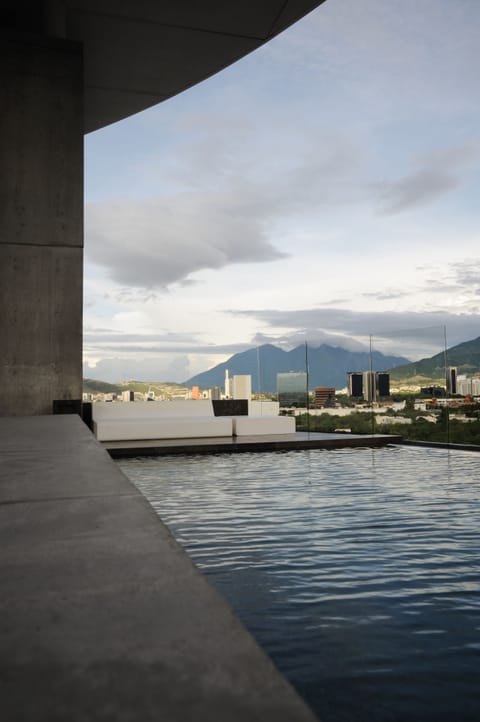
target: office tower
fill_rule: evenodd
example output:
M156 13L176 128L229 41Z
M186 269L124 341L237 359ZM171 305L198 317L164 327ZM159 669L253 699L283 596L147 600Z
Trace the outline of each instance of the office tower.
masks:
M307 376L306 372L296 372L292 371L290 372L277 374L277 391L280 407L288 407L294 405L301 407L307 407Z
M231 395L233 399L244 399L251 400L251 375L234 375L231 380Z
M457 393L457 367L449 366L446 372L446 387L447 393L454 395Z
M363 397L365 401L370 402L375 401L376 397L376 383L375 372L371 371L364 371L362 375L363 377Z
M334 406L335 402L335 388L331 387L315 387L315 394L314 407L317 408L329 407Z
M231 397L231 390L230 385L229 372L227 368L225 371L224 393L225 398L227 399Z
M390 374L383 372L376 372L376 384L377 396L381 397L390 396Z
M221 391L220 387L216 386L215 386L213 387L212 387L210 396L212 400L220 400L221 398Z
M363 395L363 372L349 372L347 386L348 384L348 392L349 396L359 397Z

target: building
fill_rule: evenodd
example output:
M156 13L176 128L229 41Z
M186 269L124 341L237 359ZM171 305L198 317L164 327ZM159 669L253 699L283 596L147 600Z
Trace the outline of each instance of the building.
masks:
M371 371L364 371L362 375L363 377L363 399L368 402L376 401L376 383L375 372Z
M3 529L10 545L2 569L10 581L2 599L3 629L0 650L2 669L9 669L8 688L2 698L3 718L30 721L42 719L96 717L108 708L112 720L123 715L121 694L117 700L111 689L125 690L135 719L187 719L191 714L192 681L199 691L195 712L199 719L216 718L220 694L224 719L260 716L311 719L308 711L254 648L248 637L171 539L164 545L161 524L90 436L72 414L64 425L59 417L15 419L15 438L22 439L24 454L12 470L4 468L12 499L32 524L17 523L15 512L10 512L12 531ZM83 136L167 99L209 77L266 42L319 3L296 0L255 3L212 2L201 3L46 0L4 0L1 10L0 117L2 152L0 235L0 285L2 292L0 381L2 386L1 416L52 415L53 401L82 403L83 186ZM48 455L32 447L32 425L46 435ZM154 634L144 630L159 609L165 610ZM23 482L33 479L38 493L31 502ZM53 429L66 432L58 443ZM28 630L38 632L35 644ZM94 704L87 703L95 689ZM129 593L135 578L135 594Z
M231 380L231 397L234 399L244 399L251 400L251 395L252 379L251 375L234 375Z
M127 390L122 392L122 401L125 402L134 402L135 400L135 396L134 391L130 390Z
M347 382L348 392L349 396L357 397L361 397L363 394L363 372L349 372L347 376Z
M219 386L215 386L211 388L210 393L210 398L213 400L220 400L221 398L221 390Z
M231 397L231 388L230 383L229 372L227 368L225 371L224 393L224 398L227 399Z
M317 408L330 407L334 405L335 401L335 388L331 387L315 387L315 394L314 407Z
M471 397L480 395L480 378L470 377L463 377L457 376L457 393L463 396L471 396Z
M390 395L390 374L383 372L376 372L376 388L378 397L384 397Z
M307 373L302 371L290 371L292 372L280 373L277 374L277 388L278 400L281 407L297 406L306 407L308 399L307 382Z
M447 393L453 395L457 394L457 367L449 366L446 371L446 389Z
M0 218L1 281L3 310L0 320L2 344L0 383L3 390L0 412L3 416L51 414L54 399L80 411L82 395L82 361L84 136L166 100L215 74L264 44L320 4L323 0L274 0L265 4L224 2L193 3L155 2L74 2L70 0L4 0L0 14L1 47L0 84L2 171L0 178L1 213Z
M445 397L445 388L438 386L431 386L427 387L421 387L420 392L422 396L427 397L431 397L440 398Z
M365 372L353 372L348 374L348 387L350 396L362 396L365 401L370 402L375 401L380 397L390 396L390 375L385 372L363 371Z

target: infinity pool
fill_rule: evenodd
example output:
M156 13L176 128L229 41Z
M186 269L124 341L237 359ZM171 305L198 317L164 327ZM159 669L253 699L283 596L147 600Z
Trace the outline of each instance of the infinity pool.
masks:
M480 458L476 453L405 447L389 447L377 449L314 450L298 452L151 458L124 460L118 465L141 490L197 564L223 594L272 659L324 722L430 722L478 722L480 715Z

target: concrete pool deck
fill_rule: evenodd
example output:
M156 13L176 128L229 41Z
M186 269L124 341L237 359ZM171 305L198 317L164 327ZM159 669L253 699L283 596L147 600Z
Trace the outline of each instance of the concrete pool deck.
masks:
M0 693L3 719L13 722L137 722L203 722L217 720L263 722L313 722L316 718L272 664L223 599L206 580L171 535L147 501L123 474L77 416L0 417L0 563L2 583L0 598Z
M103 446L113 458L122 458L136 456L150 456L180 454L198 454L229 453L304 450L309 449L334 449L350 447L376 447L401 442L402 437L398 436L377 434L373 435L362 435L339 433L297 432L292 434L216 438L165 440L121 441L101 442Z

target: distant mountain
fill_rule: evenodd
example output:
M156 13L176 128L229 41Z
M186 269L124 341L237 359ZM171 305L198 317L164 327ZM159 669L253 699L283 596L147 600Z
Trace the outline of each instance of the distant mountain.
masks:
M189 386L196 385L206 389L215 386L224 387L225 372L227 368L230 376L237 374L250 374L252 378L252 389L255 393L259 392L271 393L276 391L276 373L292 371L305 371L306 365L305 347L301 345L290 351L285 351L271 344L266 344L234 355L226 361L205 372L196 375L183 383ZM324 386L340 389L347 385L347 372L370 370L370 356L368 352L354 352L323 344L316 348L308 347L309 387ZM373 352L373 368L377 371L382 371L397 365L408 363L408 359L403 357L387 356L379 352Z
M392 380L396 380L421 379L444 382L445 376L445 353L442 351L434 356L400 366L390 370ZM480 373L480 336L476 339L462 343L447 350L447 366L457 366L459 374L465 374L470 375L476 373Z

